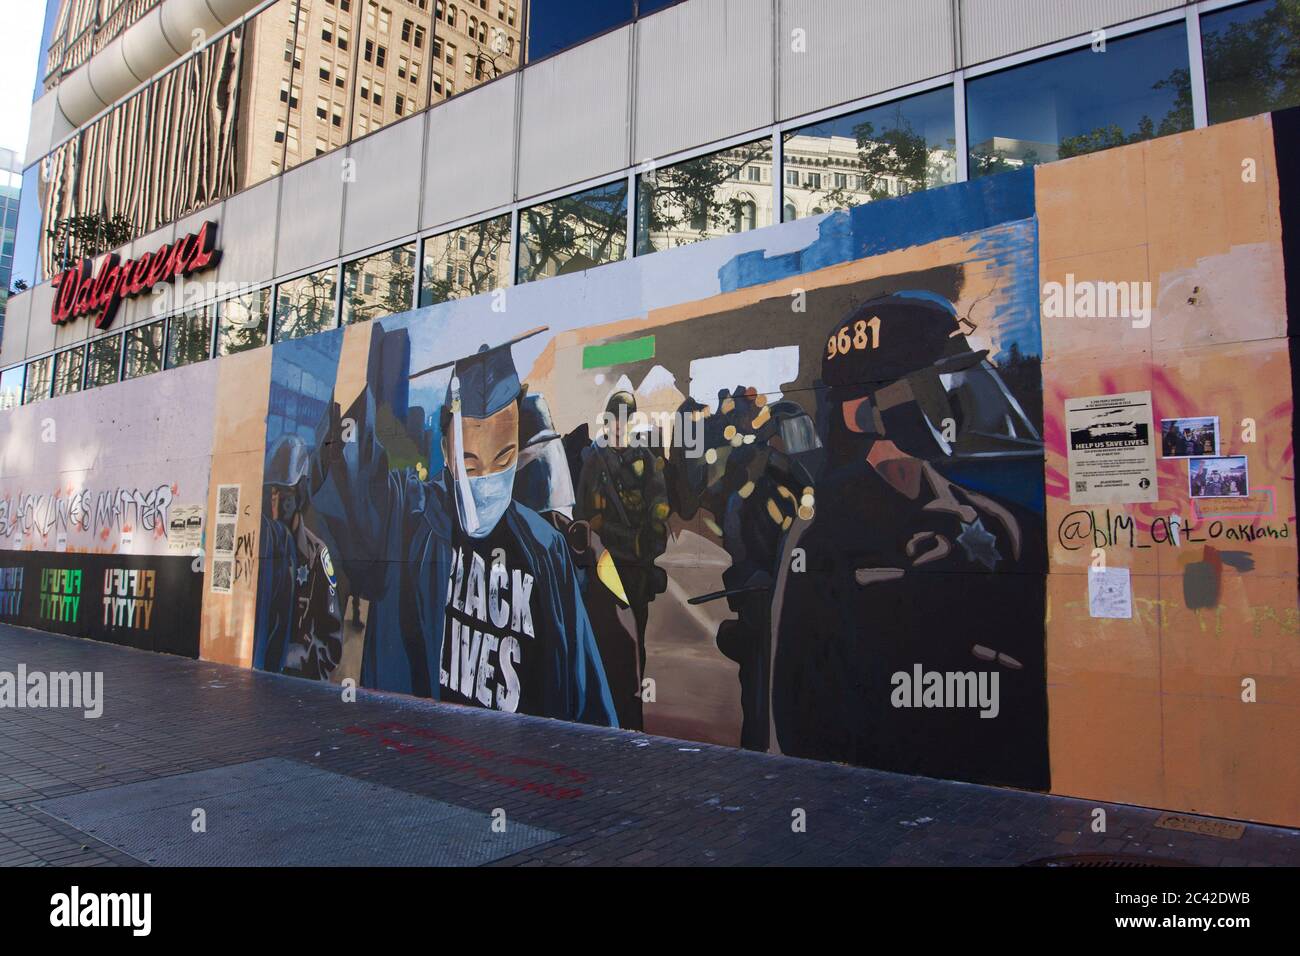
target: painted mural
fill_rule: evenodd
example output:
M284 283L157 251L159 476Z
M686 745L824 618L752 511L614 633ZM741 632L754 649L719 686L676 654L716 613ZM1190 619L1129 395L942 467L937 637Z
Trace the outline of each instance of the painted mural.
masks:
M333 684L344 682L451 703L914 773L1290 824L1300 823L1300 655L1290 323L1300 267L1294 247L1300 119L1275 114L920 193L359 324L9 413L0 444L0 588L0 619L65 630L93 615L77 632ZM1152 420L1099 424L1095 465L1135 492L1097 505L1073 472L1068 403L1131 397ZM1121 453L1143 435L1155 444L1148 471L1126 471ZM47 419L78 441L37 449ZM185 638L167 647L158 623Z
M1040 789L1049 785L1044 644L1046 573L1036 241L1030 173L1003 177L980 192L976 228L946 236L896 234L891 241L908 251L904 268L848 257L874 224L856 213L827 218L800 257L823 267L797 268L780 256L724 261L719 285L747 271L745 288L623 320L616 285L579 316L507 302L477 343L431 314L399 316L278 348L272 362L253 666L499 710L701 738L749 748ZM970 697L954 707L927 688L935 678ZM340 366L345 336L357 340L352 375Z

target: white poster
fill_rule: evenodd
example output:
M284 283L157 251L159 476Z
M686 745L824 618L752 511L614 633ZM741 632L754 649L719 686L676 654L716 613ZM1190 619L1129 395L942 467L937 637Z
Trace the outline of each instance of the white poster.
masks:
M1089 607L1090 615L1095 618L1132 619L1132 602L1130 572L1127 567L1089 568Z
M1112 504L1157 501L1156 450L1150 391L1070 399L1065 401L1065 418L1068 435L1068 462L1070 499L1073 504Z
M175 554L192 554L202 546L202 536L204 520L204 507L200 505L179 505L172 508L169 520L168 539L168 551Z

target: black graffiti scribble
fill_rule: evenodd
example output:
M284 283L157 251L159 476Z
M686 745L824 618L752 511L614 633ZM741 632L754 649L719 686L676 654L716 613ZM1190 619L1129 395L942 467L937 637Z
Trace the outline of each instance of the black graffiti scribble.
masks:
M238 582L246 577L252 577L254 569L255 547L256 537L255 532L250 531L238 536L235 545L234 581Z

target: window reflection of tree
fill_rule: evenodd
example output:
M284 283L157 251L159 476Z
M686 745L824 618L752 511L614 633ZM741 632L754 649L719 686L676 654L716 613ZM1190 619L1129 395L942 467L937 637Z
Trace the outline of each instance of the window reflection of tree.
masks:
M502 268L509 251L510 235L510 217L505 215L424 240L420 305L427 305L491 291L506 281Z
M666 248L671 241L680 244L696 242L729 232L755 227L757 210L748 196L728 196L723 184L740 180L742 171L759 160L771 161L771 140L764 139L705 156L664 167L642 175L638 180L637 213L637 253L642 254Z
M327 269L283 283L277 288L276 301L276 320L274 337L276 341L302 337L334 326L335 310L336 275L334 269Z
M522 211L520 281L530 281L541 277L568 274L622 258L625 251L627 187L626 179L616 183L538 205Z
M408 311L412 306L411 301L414 278L415 248L413 244L399 247L345 265L344 318L348 324ZM368 288L367 277L373 278L373 292Z
M263 289L232 298L219 303L219 337L218 350L221 355L233 354L262 346L266 343L266 336L269 301L269 290Z
M206 360L209 356L209 351L211 344L211 323L212 313L209 307L205 307L193 312L175 316L171 319L169 335L170 341L167 362L168 367L178 367Z

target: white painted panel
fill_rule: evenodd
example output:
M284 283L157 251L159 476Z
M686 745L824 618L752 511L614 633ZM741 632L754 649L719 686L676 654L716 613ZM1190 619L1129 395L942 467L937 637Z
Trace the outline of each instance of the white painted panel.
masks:
M29 166L45 156L49 151L54 142L65 137L73 131L71 125L58 107L57 91L50 91L43 95L33 103L31 111L28 138L24 165Z
M280 276L338 257L343 194L342 151L313 160L280 176L281 188L280 217L276 247L276 269Z
M275 260L276 212L281 180L275 178L231 197L223 205L223 220L218 242L223 254L218 270L220 282L260 283L273 278Z
M3 338L0 342L0 368L7 367L22 361L26 356L26 347L33 294L32 290L10 297L6 301Z
M418 204L412 200L418 194L426 113L392 125L352 145L349 154L355 179L345 184L344 232L342 253L346 255L416 231L418 227Z
M787 119L924 80L954 69L954 26L951 0L780 0L780 118ZM1045 6L1059 6L1054 0L1038 0Z
M658 157L773 123L773 5L767 0L713 0L686 3L641 20L636 29L635 154L636 161Z
M461 95L431 110L428 115L427 146L424 164L424 191L421 220L422 228L433 227L509 203L513 198L515 102L519 74L512 74Z
M56 328L49 320L56 290L49 281L35 287L31 293L31 318L28 325L28 333L26 345L26 356L32 356L54 349L56 342ZM80 318L68 324L79 327L79 338L85 338L85 329L89 323L88 318Z
M525 198L605 174L631 165L628 140L629 78L632 27L627 26L534 65L524 70L519 155L518 194Z
M974 64L1162 11L1184 6L1183 0L1089 0L1085 2L1048 2L1043 0L961 0L962 45L964 65Z

